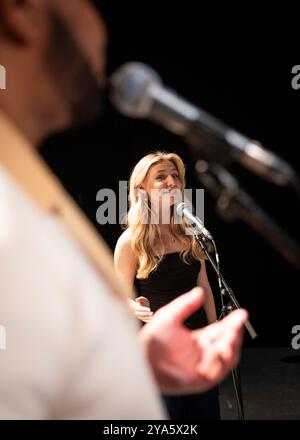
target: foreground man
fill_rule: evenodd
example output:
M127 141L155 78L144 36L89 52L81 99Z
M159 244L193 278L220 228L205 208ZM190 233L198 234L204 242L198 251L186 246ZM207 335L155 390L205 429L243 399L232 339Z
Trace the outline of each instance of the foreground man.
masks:
M5 419L136 419L159 419L165 417L158 395L158 387L165 393L182 393L204 391L221 380L238 361L242 337L242 328L247 316L246 311L237 311L223 321L200 331L189 332L181 323L203 303L203 291L197 289L181 297L158 312L150 323L138 335L127 310L124 292L113 273L111 256L102 241L39 157L36 148L48 134L67 127L83 124L96 114L104 84L105 54L107 35L105 25L89 0L0 0L0 62L7 71L7 89L0 92L0 323L6 332L6 349L0 348L0 418Z

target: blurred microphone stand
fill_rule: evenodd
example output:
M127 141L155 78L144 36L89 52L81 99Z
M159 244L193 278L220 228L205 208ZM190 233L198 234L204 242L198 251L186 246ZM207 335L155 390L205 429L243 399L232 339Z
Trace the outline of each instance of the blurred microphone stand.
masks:
M242 220L251 227L271 244L288 263L300 270L300 248L298 244L265 212L256 203L240 186L235 177L226 170L223 166L213 163L209 165L204 161L200 160L196 162L195 168L199 180L210 193L217 202L217 212L227 221L231 221Z

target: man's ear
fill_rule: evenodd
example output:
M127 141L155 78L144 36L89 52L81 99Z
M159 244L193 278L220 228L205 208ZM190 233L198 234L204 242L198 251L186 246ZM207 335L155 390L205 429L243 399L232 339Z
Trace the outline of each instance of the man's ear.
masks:
M26 45L30 43L38 31L39 27L41 27L41 15L40 13L43 8L38 5L43 6L41 0L0 0L0 33L4 34L6 38L20 45Z

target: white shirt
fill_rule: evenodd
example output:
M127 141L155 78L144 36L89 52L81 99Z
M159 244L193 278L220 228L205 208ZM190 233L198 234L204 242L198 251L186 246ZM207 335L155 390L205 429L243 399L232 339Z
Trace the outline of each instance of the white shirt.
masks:
M54 215L42 213L20 189L4 169L0 167L0 325L4 326L6 334L6 350L0 348L0 419L160 419L165 417L157 390L139 344L134 320L130 320L121 302L116 299L60 222Z

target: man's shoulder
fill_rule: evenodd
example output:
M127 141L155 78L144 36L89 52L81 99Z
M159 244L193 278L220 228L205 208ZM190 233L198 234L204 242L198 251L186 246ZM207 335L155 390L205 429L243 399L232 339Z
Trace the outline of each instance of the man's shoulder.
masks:
M48 212L43 212L8 174L0 165L0 258L14 271L23 260L27 267L27 282L31 277L32 283L35 278L35 284L41 279L41 283L48 281L48 287L62 285L66 286L65 293L68 285L76 285L81 286L81 279L95 281L95 284L102 281L84 254L56 215ZM18 274L20 279L22 274ZM43 280L41 277L44 273Z
M14 239L16 234L27 224L31 224L32 223L27 221L28 216L33 209L29 207L30 203L26 203L25 196L22 191L7 172L0 164L0 251L4 249L6 245L10 246Z
M8 216L12 209L19 211L23 209L34 209L34 204L30 202L29 198L26 195L15 181L6 170L0 163L0 207L2 216L5 212Z
M103 278L95 269L88 258L71 236L69 232L56 215L41 210L0 165L0 261L4 261L9 273L18 273L17 282L22 292L21 286L31 294L35 290L50 294L52 303L56 301L66 304L81 302L87 304L99 305L109 302L115 303L113 294ZM4 276L0 282L4 286L4 279L8 290L15 282L13 277ZM20 273L20 267L27 268Z

